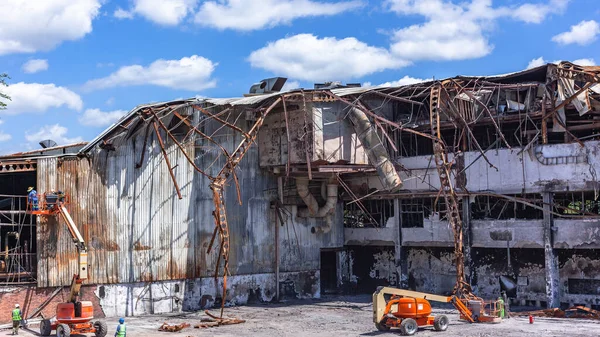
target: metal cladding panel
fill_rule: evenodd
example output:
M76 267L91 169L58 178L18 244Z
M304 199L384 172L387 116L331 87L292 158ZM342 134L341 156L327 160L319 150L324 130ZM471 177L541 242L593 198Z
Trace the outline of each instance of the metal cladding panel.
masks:
M179 149L164 137L167 152L183 198L179 201L165 161L152 131L144 149L144 131L122 142L115 150L92 149L88 158L59 159L43 158L38 161L38 192L59 188L71 196L70 213L85 239L89 249L89 278L87 284L145 282L215 276L217 243L208 256L206 252L214 230L212 191L209 187L210 180L193 169ZM240 182L242 205L238 204L235 186L232 181L226 186L225 195L230 233L230 274L235 275L274 272L274 214L270 207L270 201L276 199L276 178L259 168L258 147L252 146L236 170ZM52 218L41 217L38 232L38 286L45 287L68 285L77 269L77 252L66 226ZM282 228L286 233L295 230L300 241L281 245L282 270L297 268L294 261L286 261L285 256L298 255L311 260L303 264L306 268L318 269L318 251L321 246L341 246L344 241L330 234L322 236L309 233L313 223L295 222L294 227ZM215 160L216 151L206 150L210 144L198 141L185 143L187 153L194 154L196 165L206 168ZM241 134L222 127L214 138L230 152L241 142ZM210 174L215 175L225 162L221 158L210 169ZM219 123L208 123L204 132L211 133L219 128ZM247 129L249 124L241 117L237 125ZM145 151L140 167L136 168L142 155Z

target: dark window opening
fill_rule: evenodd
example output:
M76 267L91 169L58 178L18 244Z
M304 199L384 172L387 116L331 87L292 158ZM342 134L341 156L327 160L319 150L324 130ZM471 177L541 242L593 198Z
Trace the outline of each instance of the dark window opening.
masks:
M401 205L401 223L403 228L420 228L424 226L424 219L434 218L433 215L438 215L440 221L447 221L445 199L440 197L441 198L425 198L403 199L400 201ZM458 200L460 210L462 207L462 201Z
M543 211L538 208L532 207L521 202L515 201L500 197L488 196L476 196L475 201L472 205L471 212L471 219L475 220L494 219L498 220L519 219L530 220L543 218ZM514 197L526 200L528 202L542 207L542 200L540 194L521 194L519 195L509 195L510 197Z
M382 200L362 200L358 202L346 202L344 206L344 226L347 228L362 228L385 227L388 219L394 216L394 209L393 200L389 199Z
M600 295L600 280L588 279L578 279L568 278L568 290L569 294L595 295Z
M577 215L596 216L600 217L600 198L592 191L583 191L579 192L555 193L553 205L554 207L554 211L560 214L567 215Z

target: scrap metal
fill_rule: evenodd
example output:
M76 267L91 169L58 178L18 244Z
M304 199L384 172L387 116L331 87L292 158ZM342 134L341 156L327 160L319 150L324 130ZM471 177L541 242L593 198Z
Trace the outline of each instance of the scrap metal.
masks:
M170 324L166 322L164 322L158 329L158 331L171 332L178 332L182 330L191 326L191 325L187 323L175 324Z
M199 324L194 325L194 328L207 328L216 327L224 325L231 325L245 323L246 320L234 318L226 318L220 317L213 315L206 309L205 314L210 318L203 318Z

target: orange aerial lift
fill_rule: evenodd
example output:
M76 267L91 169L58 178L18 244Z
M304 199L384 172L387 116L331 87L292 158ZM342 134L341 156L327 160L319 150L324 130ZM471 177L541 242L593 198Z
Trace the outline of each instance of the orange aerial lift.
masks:
M64 221L78 250L78 262L79 270L77 274L73 275L70 289L69 302L58 304L56 314L56 320L52 320L44 319L40 324L40 334L43 336L49 336L54 329L58 337L68 337L72 334L94 333L96 337L104 337L107 333L107 327L105 322L99 321L92 323L94 317L92 301L78 301L81 285L88 277L87 248L84 239L70 215L66 207L69 202L68 197L61 192L47 192L42 197L38 205L28 205L29 213L35 215L54 216L59 215Z
M379 287L373 295L373 318L376 328L380 331L388 331L391 327L400 328L400 332L404 335L412 335L416 333L419 327L432 327L437 331L445 331L449 323L448 317L444 315L432 316L430 301L446 303L452 303L460 314L460 318L471 323L478 322L497 323L502 320L497 314L495 302L490 303L490 310L486 312L486 305L483 301L475 299L468 301L459 298L455 295L449 296L444 296L388 287Z

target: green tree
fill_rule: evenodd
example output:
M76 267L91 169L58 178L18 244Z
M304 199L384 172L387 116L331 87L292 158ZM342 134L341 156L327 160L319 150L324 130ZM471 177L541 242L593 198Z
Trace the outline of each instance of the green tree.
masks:
M0 110L6 109L6 100L11 100L9 96L4 93L0 90L0 105ZM6 79L10 79L10 78L6 73L2 73L1 75L0 73L0 88L1 90L1 87L6 87L9 85L6 83Z

